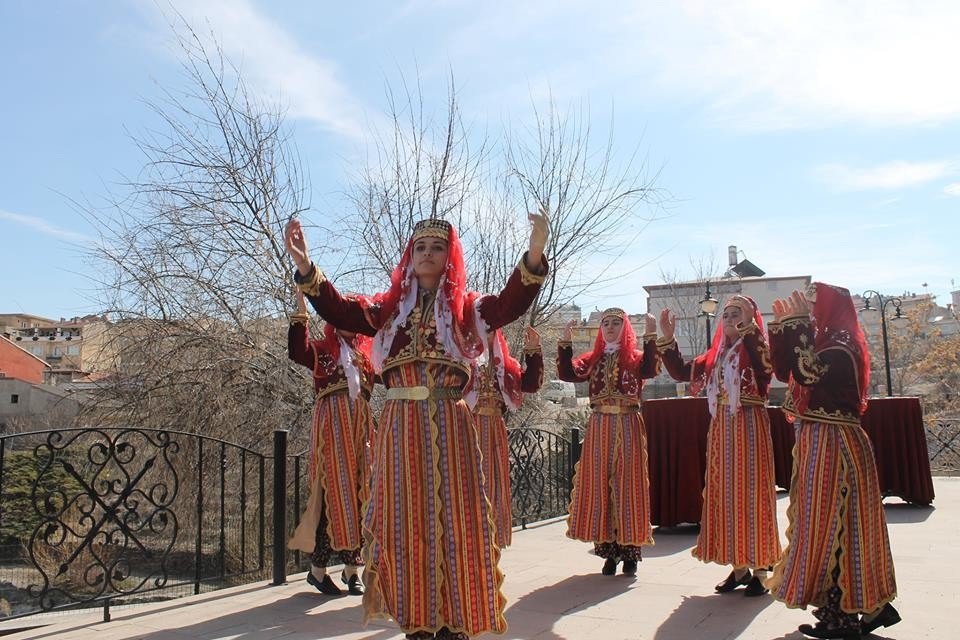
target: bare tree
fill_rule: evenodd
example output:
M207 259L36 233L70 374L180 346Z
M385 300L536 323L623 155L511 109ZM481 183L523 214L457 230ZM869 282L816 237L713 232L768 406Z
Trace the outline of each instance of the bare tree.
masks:
M356 249L346 260L346 269L337 275L347 278L348 284L364 290L380 289L399 260L415 221L428 217L438 217L450 220L464 239L469 238L487 156L486 141L482 139L473 146L459 109L452 79L450 83L445 117L438 122L426 111L419 79L413 87L404 81L399 95L387 85L387 130L373 129L370 156L361 171L355 176L347 196L354 208L344 214L341 225L350 246Z
M639 161L636 152L620 167L615 162L613 121L605 145L599 149L594 148L589 112L581 109L562 114L551 98L545 111L534 109L534 125L521 133L509 132L506 145L506 169L518 184L516 209L544 207L551 213L551 237L547 252L552 262L552 271L530 312L531 324L536 325L548 319L561 306L596 287L620 281L630 275L630 271L616 268L616 261L636 245L637 240L655 217L666 197L665 192L656 186L657 172L651 172L645 160Z
M918 376L920 381L930 386L930 390L924 398L924 412L927 417L960 419L960 333L947 336L936 336L931 339L929 347L918 360L914 361L910 366Z
M195 430L249 444L264 439L271 428L307 423L303 416L310 403L310 387L287 360L283 337L286 313L292 308L291 275L282 240L283 223L307 209L307 190L297 152L279 109L256 98L216 45L210 46L186 24L179 39L186 87L182 92L166 91L161 99L147 104L158 117L159 126L133 139L146 160L141 172L109 197L107 207L82 206L82 211L98 229L101 237L89 257L100 274L101 307L115 318L112 347L120 356L120 375L104 383L91 410L98 419Z

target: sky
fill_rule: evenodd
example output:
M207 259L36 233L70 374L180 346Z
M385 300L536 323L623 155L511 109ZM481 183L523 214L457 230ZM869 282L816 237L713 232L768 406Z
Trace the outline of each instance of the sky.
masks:
M942 305L960 285L960 146L960 83L956 82L956 61L960 59L960 5L954 2L695 0L622 2L549 0L526 2L430 1L339 3L239 0L48 2L5 0L0 4L0 292L0 313L21 312L56 318L96 312L95 275L83 254L95 233L72 203L98 200L141 169L144 162L131 139L156 124L148 105L166 88L185 89L169 21L175 11L201 30L213 33L262 99L282 104L311 181L311 215L322 216L341 206L350 173L364 160L371 125L384 118L386 88L419 76L427 106L443 112L450 72L456 80L460 105L473 131L498 131L505 121L523 127L550 96L560 108L586 108L598 132L614 123L615 161L626 162L635 150L645 158L670 201L616 266L631 276L576 300L586 310L616 305L637 313L645 309L644 285L661 283L663 272L694 277L693 264L709 259L725 265L728 244L772 276L804 275L859 291L933 293Z

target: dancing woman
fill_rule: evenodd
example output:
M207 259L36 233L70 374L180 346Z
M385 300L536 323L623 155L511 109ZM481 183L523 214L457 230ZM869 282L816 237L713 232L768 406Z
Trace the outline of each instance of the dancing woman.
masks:
M543 252L549 231L546 212L529 216L532 223L529 248L499 295L482 295L467 290L462 248L454 227L441 219L419 221L391 278L389 290L368 300L344 299L309 258L301 225L294 219L286 228L286 246L297 267L297 281L319 315L339 328L374 337L371 360L387 388L386 402L378 424L372 469L371 494L363 520L365 543L365 619L391 616L410 638L465 638L490 631L502 633L506 627L494 523L484 487L480 453L472 416L461 395L474 363L483 359L489 333L521 317L535 298L548 270Z
M340 595L341 591L325 571L331 557L345 564L343 578L351 595L362 595L364 591L356 568L363 564L361 555L362 537L361 528L362 506L368 495L370 460L370 440L373 433L373 421L368 402L375 376L369 359L370 341L367 337L336 329L329 323L325 326L323 340L310 340L306 305L302 293L297 292L298 313L292 315L288 333L288 358L312 370L316 396L309 460L310 492L305 511L287 547L310 553L311 569L306 580L323 594Z
M896 582L873 448L859 421L866 407L869 378L869 351L848 290L816 282L803 293L796 291L788 298L773 302L774 321L770 323L771 354L777 378L790 383L783 408L790 421L796 421L796 440L790 492L788 546L767 584L774 597L791 607L817 606L813 613L819 622L798 627L803 634L817 638L854 638L900 621L900 615L890 603L896 596Z
M674 337L676 318L667 308L660 315L661 338L657 343L662 362L674 380L688 382L691 396L706 391L711 419L708 436L701 528L693 555L702 561L733 566L730 575L714 589L720 594L746 584L744 595L752 597L767 593L763 583L767 569L779 559L781 551L777 526L774 463L769 417L765 405L769 383L773 374L762 317L755 302L747 296L735 295L725 302L721 320L709 349L691 361L684 361Z
M557 370L560 379L571 382L588 382L592 412L588 422L580 460L576 468L569 514L567 537L594 543L595 554L606 559L601 572L605 575L614 575L619 561L623 561L623 574L635 575L642 547L653 544L651 524L646 434L640 407L643 380L657 376L659 363L656 345L656 322L650 315L646 316L642 351L637 350L635 334L624 311L613 307L603 312L593 350L576 358L572 354L572 328L576 321L568 322L562 340L558 342Z

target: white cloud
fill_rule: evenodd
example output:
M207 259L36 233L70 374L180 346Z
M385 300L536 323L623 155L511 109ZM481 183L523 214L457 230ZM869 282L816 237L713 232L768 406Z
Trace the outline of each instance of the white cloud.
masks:
M340 79L338 65L330 59L318 57L301 46L293 36L272 20L258 12L249 0L177 0L174 6L200 36L212 33L230 60L241 68L244 78L269 99L282 101L291 117L311 120L336 133L353 138L362 137L363 123L358 116L363 110L357 99Z
M93 241L92 237L85 234L73 231L56 226L39 217L18 214L0 210L0 220L5 220L29 227L41 233L59 238L68 241L84 243Z
M960 56L960 6L948 1L917 3L865 0L838 3L827 0L795 3L742 0L731 1L689 0L681 3L659 3L658 15L643 10L632 22L645 21L651 26L638 42L652 36L649 46L640 45L635 53L653 53L660 83L705 96L715 117L746 128L817 127L840 121L875 125L936 123L960 117L960 84L947 80L955 75L955 62Z
M542 0L538 3L481 4L461 10L461 22L448 32L443 46L466 65L475 60L476 75L487 75L494 90L508 88L525 100L531 89L549 83L558 95L575 97L601 89L633 103L701 104L712 120L736 129L759 130L826 127L841 123L874 126L933 124L960 119L960 83L954 82L956 60L960 59L960 5L950 0L913 3L888 0L773 2L766 0L679 0L672 2L627 3L599 0L589 3ZM556 42L565 42L567 55L557 55Z
M960 196L960 182L956 182L947 185L944 189L945 193L952 196Z
M821 180L837 189L845 190L896 189L921 185L945 177L953 171L951 163L942 161L913 163L902 160L872 167L859 168L837 163L821 165L814 170Z

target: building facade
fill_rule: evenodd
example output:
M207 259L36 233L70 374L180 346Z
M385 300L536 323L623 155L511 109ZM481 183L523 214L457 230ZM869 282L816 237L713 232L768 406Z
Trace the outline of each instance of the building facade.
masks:
M44 382L50 366L43 360L4 337L0 336L0 379L17 379L33 384L40 384Z
M50 365L48 376L54 379L69 380L83 377L91 373L112 371L116 369L116 349L112 339L111 329L112 325L106 316L93 315L56 320L25 314L0 314L0 326L3 336L21 348Z

